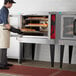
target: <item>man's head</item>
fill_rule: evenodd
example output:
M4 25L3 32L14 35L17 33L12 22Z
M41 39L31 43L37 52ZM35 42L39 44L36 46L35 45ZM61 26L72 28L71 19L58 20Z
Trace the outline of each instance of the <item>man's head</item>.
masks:
M7 8L11 8L13 3L17 3L12 0L4 0L4 4Z

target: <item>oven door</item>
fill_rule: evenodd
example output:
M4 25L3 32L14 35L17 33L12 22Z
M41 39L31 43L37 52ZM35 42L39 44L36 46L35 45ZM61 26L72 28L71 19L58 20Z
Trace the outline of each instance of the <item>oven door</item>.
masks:
M22 16L20 15L10 15L9 18L9 24L15 28L17 28L17 29L22 27ZM13 36L17 36L19 34L11 32L11 34L9 35Z
M76 23L75 16L76 18L76 15L62 15L61 18L61 39L71 39L75 40L76 38L75 33L76 35L76 24L73 23ZM74 28L75 28L75 29L74 30Z

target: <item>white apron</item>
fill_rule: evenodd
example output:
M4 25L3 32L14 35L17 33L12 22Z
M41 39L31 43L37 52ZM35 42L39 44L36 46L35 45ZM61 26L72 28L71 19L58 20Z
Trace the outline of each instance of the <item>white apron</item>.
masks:
M4 29L7 29L4 27L5 26L0 24L0 49L3 48L9 48L10 42L10 31Z

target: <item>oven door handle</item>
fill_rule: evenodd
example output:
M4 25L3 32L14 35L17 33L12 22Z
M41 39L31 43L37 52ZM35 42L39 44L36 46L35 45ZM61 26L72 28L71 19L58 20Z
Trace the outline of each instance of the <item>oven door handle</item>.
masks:
M76 35L76 18L73 22L73 34Z

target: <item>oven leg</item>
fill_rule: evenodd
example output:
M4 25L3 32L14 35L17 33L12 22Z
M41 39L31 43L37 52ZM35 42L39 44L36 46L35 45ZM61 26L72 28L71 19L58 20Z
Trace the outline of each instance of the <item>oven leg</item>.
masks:
M60 45L60 68L62 68L63 62L64 50L64 45Z
M73 50L73 46L69 46L69 64L71 64L72 54Z
M18 63L21 64L22 64L23 55L24 43L20 43L20 53L19 57L20 55Z
M35 44L32 44L32 60L34 60L35 50Z
M51 67L54 67L54 55L55 49L55 45L50 45L50 50L51 62Z

